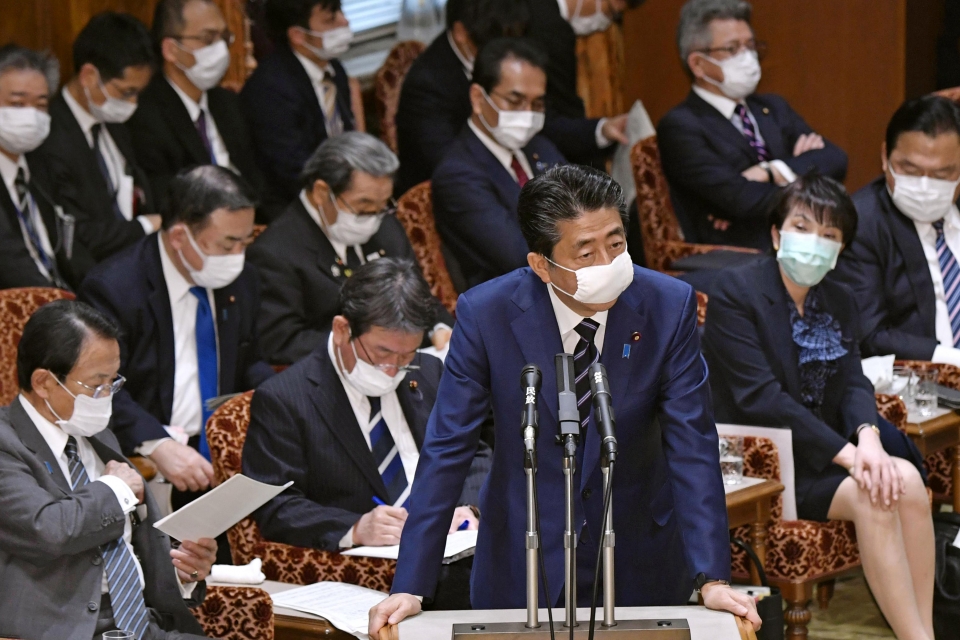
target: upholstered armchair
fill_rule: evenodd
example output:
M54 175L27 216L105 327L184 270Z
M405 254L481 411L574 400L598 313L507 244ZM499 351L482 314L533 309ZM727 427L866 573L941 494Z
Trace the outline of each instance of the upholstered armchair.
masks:
M376 72L374 80L374 94L376 110L380 121L381 139L396 153L398 149L395 119L397 111L402 83L413 62L425 50L425 45L418 41L403 41L397 43L391 50L380 69Z
M206 596L202 605L191 611L203 628L205 636L222 640L274 640L274 617L272 599L266 591L254 587L232 586L208 586Z
M337 553L297 547L265 540L252 518L244 518L227 532L234 564L246 564L257 557L262 559L262 570L269 580L307 585L320 581L333 581L350 583L382 591L389 591L395 571L395 561L371 558L346 556ZM254 391L249 391L226 402L215 411L208 421L206 431L216 478L220 484L241 471L241 456L250 420L250 404Z
M684 239L670 199L669 187L662 168L656 136L651 136L637 142L631 150L631 158L637 195L636 202L644 250L648 267L661 272L669 271L673 262L688 256L722 250L750 253L759 253L754 249L729 246L687 243Z
M697 299L697 321L698 327L704 327L708 302L709 298L707 294L699 291L695 291Z
M457 295L441 250L441 240L436 228L433 215L430 182L426 181L413 187L400 197L396 216L401 223L412 245L418 262L433 295L438 298L451 313L455 313Z

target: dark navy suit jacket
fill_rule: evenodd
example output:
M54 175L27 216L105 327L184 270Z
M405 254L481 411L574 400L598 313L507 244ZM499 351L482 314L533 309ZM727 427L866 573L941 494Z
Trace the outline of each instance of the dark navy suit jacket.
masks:
M240 97L244 112L251 129L257 161L266 179L271 203L284 206L297 197L301 187L299 175L308 159L327 138L324 116L314 87L302 64L288 46L280 46L259 62L257 68L244 85ZM337 59L329 62L334 71L334 81L337 87L336 104L346 132L356 127L351 108L349 81L346 71ZM272 205L271 209L281 214L283 209Z
M100 263L85 279L78 298L96 307L115 320L121 328L121 372L128 380L114 400L112 426L125 453L129 454L144 441L168 437L162 425L169 425L173 406L175 362L174 357L174 333L169 296L162 270L157 233L146 237L106 262ZM259 282L253 266L248 264L236 281L214 292L220 360L219 365L219 394L229 394L254 388L273 374L273 370L261 360L257 338L256 323L259 307Z
M518 378L525 363L537 363L544 375L539 397L538 478L544 555L552 593L540 596L540 606L556 604L563 587L563 496L562 451L554 442L557 429L557 392L554 357L564 349L546 285L527 267L479 286L460 296L450 351L421 454L392 590L430 597L434 591L450 519L479 440L481 423L492 408L497 432L492 469L479 499L483 517L472 575L471 598L474 608L521 608L525 602L525 485L519 424L524 398ZM698 573L725 580L730 574L729 536L718 454L718 438L711 410L706 366L700 354L694 289L679 280L634 266L634 280L609 312L601 359L608 372L616 414L619 454L613 489L613 509L617 540L617 605L678 605L686 602ZM592 420L583 447L583 465L577 472L576 522L583 552L596 554L602 507L599 438Z
M930 360L938 343L936 336L936 304L933 284L923 248L914 223L897 209L889 195L884 179L880 177L854 194L853 198L858 214L857 235L841 255L835 272L831 276L848 285L853 291L860 310L861 348L865 356L894 354L901 359Z
M520 187L517 182L470 128L465 126L449 148L433 175L431 182L434 217L444 243L457 258L468 286L474 286L527 264L528 247L520 229L517 211ZM523 150L533 172L530 179L557 165L565 163L565 159L551 142L542 135L536 135Z
M252 478L272 484L283 484L293 479L295 484L253 514L266 539L302 547L337 550L341 539L360 518L376 506L374 498L388 501L387 491L327 348L329 333L325 333L318 346L310 355L264 384L254 394L251 409L251 422L244 447L243 472ZM436 400L443 365L437 358L421 354L419 358L420 370L408 372L396 392L405 418L418 447L422 446L428 418ZM489 470L491 449L481 442L471 467L470 476L458 503L477 505L479 490Z
M773 184L749 181L739 174L759 162L757 155L742 133L714 107L691 90L684 102L670 110L661 120L657 129L658 143L664 172L669 182L675 210L686 235L691 241L763 248L770 247L770 227L768 217L778 198L780 188ZM747 105L756 122L772 158L783 160L798 176L813 170L842 181L846 173L847 155L839 148L825 139L825 147L793 157L793 148L798 137L813 131L782 97L772 94L754 94L746 99ZM732 222L726 231L716 230L709 219L710 215Z

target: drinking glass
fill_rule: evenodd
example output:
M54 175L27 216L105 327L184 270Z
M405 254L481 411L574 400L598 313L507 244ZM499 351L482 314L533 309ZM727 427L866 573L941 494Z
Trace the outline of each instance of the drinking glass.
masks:
M891 390L892 393L896 393L904 403L908 411L913 407L917 390L918 377L916 372L909 367L898 365L893 368L893 380Z
M722 476L724 483L730 485L736 485L741 483L743 478L743 437L739 436L720 436L719 441L720 464Z
M921 416L926 417L931 417L938 404L938 395L937 391L938 369L929 369L917 372L917 388L915 396L915 404Z
M133 632L122 630L115 630L111 631L108 631L102 634L102 640L133 640L134 636Z

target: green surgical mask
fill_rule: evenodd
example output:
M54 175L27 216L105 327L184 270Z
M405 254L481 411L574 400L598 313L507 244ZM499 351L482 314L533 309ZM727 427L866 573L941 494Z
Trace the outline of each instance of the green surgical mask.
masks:
M838 242L824 238L816 234L792 232L787 231L780 234L780 247L777 253L777 258L787 276L799 286L812 287L820 283L829 271L835 267L842 245Z

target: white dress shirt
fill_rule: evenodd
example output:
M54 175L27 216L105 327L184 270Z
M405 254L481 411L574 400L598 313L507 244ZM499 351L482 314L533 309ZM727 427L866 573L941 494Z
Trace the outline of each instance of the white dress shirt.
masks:
M586 317L578 314L559 299L552 285L547 285L551 303L556 317L562 341L564 352L568 354L574 354L577 345L581 338L575 329ZM589 317L599 325L594 337L594 343L598 353L602 354L605 332L609 311L600 311Z
M447 30L446 34L449 44L462 66L462 69L468 80L472 78L472 76L474 61L467 59L459 49L452 36L451 31Z
M948 311L942 274L936 247L937 234L931 223L913 221L924 252L933 285L935 298L935 328L937 340L940 344L936 347L932 361L960 365L960 350L954 348L954 338ZM954 203L944 218L944 238L947 246L957 259L960 260L960 213Z
M174 83L166 78L183 103L191 119L195 126L202 110L205 114L205 123L206 131L217 165L229 168L239 173L231 163L229 153L219 132L215 121L208 107L208 96L206 90L202 93L199 103L195 102Z
M515 181L519 180L512 166L512 161L515 157L522 168L527 175L527 179L533 179L534 175L528 160L522 150L514 152L501 145L492 138L487 132L476 125L471 118L467 122L468 126L484 145L507 171Z
M381 414L397 447L408 483L408 488L412 487L419 458L419 451L398 399L395 391L381 397ZM340 368L332 333L328 338L328 355L335 369L348 398L366 443L372 452L370 434L375 424L370 423L371 406L368 398L348 383ZM342 548L353 546L353 528L339 541ZM371 503L371 510L376 506Z
M720 112L723 117L731 122L742 135L744 131L744 124L739 116L735 112L736 106L741 103L746 109L747 116L753 126L756 138L760 142L765 144L759 125L755 117L744 100L736 101L727 97L710 92L699 86L693 84L692 89L697 95ZM787 182L791 183L798 178L795 173L783 160L769 160L769 164L773 166Z
M15 207L19 207L19 197L16 190L15 181L19 169L23 169L25 178L29 184L30 170L25 156L21 154L15 163L4 154L0 152L0 175ZM39 238L42 247L52 261L56 261L56 256L50 241L48 232L32 194L29 196L30 210L28 215ZM19 224L26 247L35 264L42 275L48 279L52 279L51 275L40 260L24 224L18 219Z

